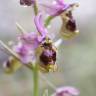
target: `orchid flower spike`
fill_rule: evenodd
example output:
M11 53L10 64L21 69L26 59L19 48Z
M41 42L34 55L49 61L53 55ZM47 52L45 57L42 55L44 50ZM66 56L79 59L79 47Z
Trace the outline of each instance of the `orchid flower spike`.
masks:
M34 4L35 0L20 0L20 5L29 6L30 6Z
M79 96L79 91L75 88L70 86L66 86L64 87L63 87L56 89L56 92L51 96Z

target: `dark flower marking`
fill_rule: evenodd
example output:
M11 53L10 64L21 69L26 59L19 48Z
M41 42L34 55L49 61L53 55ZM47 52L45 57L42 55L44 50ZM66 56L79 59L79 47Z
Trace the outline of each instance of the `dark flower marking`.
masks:
M45 65L55 64L56 60L56 51L57 50L53 49L52 43L46 43L46 42L42 44L43 50L40 56L40 61Z
M34 0L20 0L20 5L24 5L31 6L34 2Z
M7 62L6 60L6 67L9 68L11 67L11 64L9 59Z
M76 23L74 19L70 19L70 21L69 19L66 25L66 28L71 31L74 32L76 29Z
M72 14L72 12L70 10L66 15L68 18L69 16L69 19L66 24L66 28L71 31L74 32L76 29L76 22L73 17Z

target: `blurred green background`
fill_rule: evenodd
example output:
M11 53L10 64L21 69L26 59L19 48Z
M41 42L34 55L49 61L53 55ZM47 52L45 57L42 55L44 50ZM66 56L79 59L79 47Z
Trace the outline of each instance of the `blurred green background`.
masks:
M69 40L65 40L61 46L60 47L58 53L58 57L57 61L58 67L59 68L58 72L52 73L44 74L47 78L49 80L57 87L69 85L77 87L80 91L80 96L96 96L96 48L96 31L95 33L96 27L96 0L64 0L67 2L78 2L80 3L80 7L78 8L73 12L75 17L77 21L78 27L80 31L80 33L76 38ZM34 18L32 7L25 8L19 5L19 0L0 0L0 39L4 41L6 43L9 41L15 41L18 33L15 23L18 22L29 32L32 31L34 32L36 29L34 28L34 24L32 19ZM4 74L2 67L3 62L9 57L4 53L5 52L0 51L0 96L32 96L32 90L33 86L32 81L32 73L27 68L23 67L15 73L12 75L8 75ZM54 37L54 32L56 36L56 34L58 34L61 24L60 18L58 17L52 21L52 24L50 29L48 29L52 37ZM41 94L43 90L47 88L50 89L51 94L53 91L47 84L44 80L40 79L40 94ZM46 2L47 0L42 0L40 1ZM59 37L57 36L55 40ZM50 1L52 1L53 0L48 0Z

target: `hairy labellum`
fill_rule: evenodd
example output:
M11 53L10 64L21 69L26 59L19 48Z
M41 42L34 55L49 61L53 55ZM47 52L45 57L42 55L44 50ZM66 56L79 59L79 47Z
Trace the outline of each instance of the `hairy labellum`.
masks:
M68 11L67 10L65 14L64 12L61 16L62 20L62 26L60 31L62 36L67 39L74 37L75 35L79 33L79 31L77 29L76 22L73 16L72 15L72 10Z
M34 0L20 0L20 5L24 5L31 6L34 2Z
M41 66L48 70L52 69L50 68L55 66L53 65L56 65L56 48L51 44L53 43L48 42L44 42L46 43L43 43L41 47L42 47L42 51L40 55L40 58ZM51 68L53 69L55 68Z
M72 12L70 10L67 14L66 12L66 16L70 19L66 22L66 28L71 31L74 32L76 29L76 23L72 15Z
M41 62L45 65L51 64L55 64L56 60L56 51L52 48L52 44L50 44L45 43L43 44L43 48L44 48L42 53L40 57Z
M74 19L70 19L70 21L69 19L66 25L66 28L72 32L74 32L76 29L76 23Z
M10 60L9 60L5 62L5 66L6 68L10 68L11 66Z
M69 10L67 14L66 12L66 16L69 18L73 18L71 10L70 12Z

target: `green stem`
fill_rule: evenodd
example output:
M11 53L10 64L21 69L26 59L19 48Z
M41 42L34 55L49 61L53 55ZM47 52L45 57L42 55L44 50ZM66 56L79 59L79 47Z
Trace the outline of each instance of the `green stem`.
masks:
M50 24L51 20L55 17L50 16L48 16L48 17L45 21L45 27L46 27Z
M38 7L37 0L35 0L34 7L34 12L36 16L38 13Z
M39 79L38 81L39 77L39 76L38 72L39 74L38 65L36 62L34 69L33 70L33 81L34 87L33 92L33 96L39 96L39 93L38 90L39 92L38 87L38 83ZM37 2L38 4L37 0L35 0L34 7L34 9L35 17L38 13L38 6Z
M33 71L33 78L34 88L33 93L34 91L33 96L39 96L38 91L38 82L39 76L38 72L39 74L38 68L38 64L36 64Z

